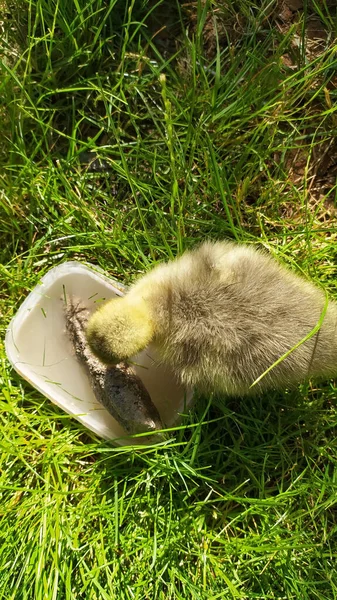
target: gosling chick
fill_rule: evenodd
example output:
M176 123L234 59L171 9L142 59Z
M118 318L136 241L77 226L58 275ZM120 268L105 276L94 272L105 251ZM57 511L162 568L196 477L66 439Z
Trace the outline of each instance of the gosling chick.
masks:
M319 321L325 304L325 295L319 288L288 270L263 252L250 247L229 242L207 242L173 261L156 267L133 285L125 297L112 300L98 310L88 322L87 339L92 350L103 362L112 363L126 360L143 349L152 341L163 363L170 364L182 384L205 390L240 396L252 392L251 386L271 365L308 335ZM317 333L301 345L260 380L253 390L259 391L290 386L311 377L329 377L337 374L337 304L330 300L322 324Z

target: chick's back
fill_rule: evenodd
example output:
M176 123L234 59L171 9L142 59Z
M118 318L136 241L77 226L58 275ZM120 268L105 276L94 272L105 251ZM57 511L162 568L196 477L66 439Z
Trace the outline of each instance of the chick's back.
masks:
M143 295L150 303L156 325L154 341L164 361L169 362L184 384L197 386L202 389L215 389L231 394L246 394L251 385L267 368L308 334L318 322L325 303L325 295L320 289L280 265L272 258L264 253L248 247L226 242L204 244L170 263L156 268L135 285L131 293ZM328 376L336 373L337 357L336 329L337 317L336 305L330 301L322 327L318 333L295 350L263 379L256 389L263 389L288 385L312 375Z

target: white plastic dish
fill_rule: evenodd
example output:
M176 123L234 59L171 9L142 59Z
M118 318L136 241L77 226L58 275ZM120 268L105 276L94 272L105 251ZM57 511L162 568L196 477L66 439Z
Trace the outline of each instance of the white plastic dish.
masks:
M75 296L83 301L90 311L95 310L99 303L116 295L122 296L125 290L124 286L108 278L92 267L71 260L51 269L28 296L12 320L7 330L5 344L8 359L16 371L49 399L101 437L112 440L119 444L126 445L141 443L142 438L125 438L125 432L117 422L95 398L85 371L76 358L73 348L66 331L63 309L65 294ZM165 426L169 427L176 423L180 413L185 411L192 399L192 393L186 391L176 382L172 372L157 363L153 349L149 347L132 360L138 365L135 370L148 390Z

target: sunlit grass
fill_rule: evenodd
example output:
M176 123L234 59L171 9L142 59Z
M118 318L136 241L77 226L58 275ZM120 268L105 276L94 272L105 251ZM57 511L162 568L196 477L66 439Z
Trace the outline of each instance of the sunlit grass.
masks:
M275 19L276 2L195 3L193 20L182 3L126 2L32 0L8 5L1 18L3 60L0 67L0 232L0 296L3 332L22 300L49 268L68 259L90 261L126 284L157 262L174 256L204 238L229 238L252 244L261 244L293 269L325 285L328 292L336 295L336 184L321 174L336 153L336 18L324 3L314 2L297 17L300 23L281 33ZM99 439L42 397L11 370L2 349L1 375L0 554L0 599L68 599L277 599L330 600L337 598L336 445L336 388L334 382L304 386L295 391L247 400L202 398L165 445L141 450L117 448ZM308 59L306 51L306 21L314 11L329 33L318 54ZM211 11L228 21L228 43L219 42L221 31L214 32L214 55L203 52L207 14ZM293 60L291 69L283 60L286 53ZM170 42L159 29L166 24Z

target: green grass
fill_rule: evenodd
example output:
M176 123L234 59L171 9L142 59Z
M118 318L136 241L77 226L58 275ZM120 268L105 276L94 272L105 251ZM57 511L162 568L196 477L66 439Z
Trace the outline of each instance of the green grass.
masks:
M336 15L326 2L305 2L295 24L283 30L278 27L276 2L198 2L187 7L180 3L85 0L14 0L1 10L2 62L0 68L0 226L1 326L3 332L23 299L49 268L70 259L93 262L126 283L158 262L172 257L204 238L231 239L264 246L288 266L323 284L331 296L337 296L336 174ZM1 349L0 598L17 600L194 599L279 599L330 600L337 599L337 441L336 385L333 381L247 400L201 398L166 445L141 450L116 447L98 438L45 399L12 371ZM306 23L316 13L327 29L327 38L312 55L306 35ZM213 53L204 50L209 23L218 23L213 35ZM168 39L158 30L168 23Z

